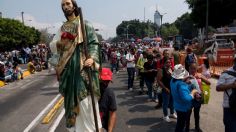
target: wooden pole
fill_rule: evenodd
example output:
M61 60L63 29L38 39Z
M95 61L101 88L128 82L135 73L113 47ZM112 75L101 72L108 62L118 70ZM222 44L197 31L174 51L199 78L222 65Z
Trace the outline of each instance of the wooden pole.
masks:
M96 132L99 132L98 124L97 115L95 104L94 93L92 82L91 68L90 67L87 69L89 81L89 87L88 89L91 95L92 102L92 106L93 110L94 118L96 130ZM85 50L85 53L86 59L90 58L89 53L88 55L87 42L88 44L87 39L87 35L86 33L84 21L81 7L79 7L80 16L81 28L82 28L83 42Z

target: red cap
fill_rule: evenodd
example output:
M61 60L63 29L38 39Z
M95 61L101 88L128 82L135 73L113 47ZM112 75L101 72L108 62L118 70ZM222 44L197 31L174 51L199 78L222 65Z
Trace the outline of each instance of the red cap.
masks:
M101 80L107 80L111 81L112 79L112 73L110 69L108 68L102 68L102 72L101 70L100 76Z

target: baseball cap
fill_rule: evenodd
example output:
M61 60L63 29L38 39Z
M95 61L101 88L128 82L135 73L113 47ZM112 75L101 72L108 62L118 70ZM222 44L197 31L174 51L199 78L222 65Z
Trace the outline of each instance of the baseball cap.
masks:
M108 68L102 68L102 71L100 73L100 79L103 80L107 80L111 81L112 79L112 73L110 69Z

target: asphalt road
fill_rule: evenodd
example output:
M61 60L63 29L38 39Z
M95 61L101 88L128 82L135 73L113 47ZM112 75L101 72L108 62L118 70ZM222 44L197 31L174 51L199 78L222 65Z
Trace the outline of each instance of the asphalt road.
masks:
M114 75L113 82L110 86L114 91L116 96L118 108L117 113L117 121L116 125L115 132L154 132L158 131L163 132L173 132L175 128L176 123L176 119L171 119L170 123L165 122L162 120L163 114L162 109L156 109L153 107L157 104L154 102L147 102L147 95L138 95L139 86L137 81L135 81L135 86L133 91L127 91L127 75L126 71L122 71L119 73ZM222 105L223 94L215 91L215 87L217 80L215 79L211 79L212 84L211 87L211 96L209 104L202 106L200 115L201 117L200 121L200 125L204 132L223 132L224 128L222 118L223 117L221 103ZM55 132L66 132L64 117L60 123ZM194 124L193 115L192 113L191 125L190 129L194 130Z
M0 88L0 132L22 132L36 117L55 97L58 93L58 85L56 79L54 75L48 75L47 71L43 71L27 77L23 80L11 83L8 85ZM162 120L163 114L161 109L156 110L154 107L157 104L154 102L147 102L147 95L138 95L139 88L137 79L135 82L135 86L133 91L127 91L127 75L126 71L120 71L120 73L114 75L113 82L110 86L114 91L116 96L118 108L117 113L117 121L116 126L114 132L152 132L156 131L167 132L173 132L176 124L176 119L170 119L173 122L167 123ZM211 96L209 104L202 106L201 111L201 117L200 124L202 129L206 132L223 132L224 128L222 118L223 118L223 114L221 105L224 94L216 92L215 87L217 79L211 79L212 84L211 88ZM31 131L36 132L47 132L51 124L47 125L43 125L38 122L39 124ZM64 119L63 117L61 121L55 132L64 132L66 131ZM195 128L194 127L194 122L192 116L191 125L191 129Z
M58 89L56 83L56 77L53 75L49 75L46 70L41 72L37 73L24 78L24 80L20 80L15 82L9 83L9 84L5 86L0 88L0 131L3 132L22 132L37 116L53 99L58 93Z

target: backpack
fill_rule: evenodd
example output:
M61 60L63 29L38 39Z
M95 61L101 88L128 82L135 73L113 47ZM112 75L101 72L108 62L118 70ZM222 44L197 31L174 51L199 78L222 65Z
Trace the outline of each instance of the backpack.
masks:
M197 59L196 61L195 54L192 53L192 54L186 56L185 63L189 65L193 63L196 63Z
M236 112L236 90L234 89L232 89L232 93L229 95L226 89L225 91L226 93L229 98L229 103L230 109L232 112ZM222 72L232 76L236 77L236 72L230 71L226 71Z

